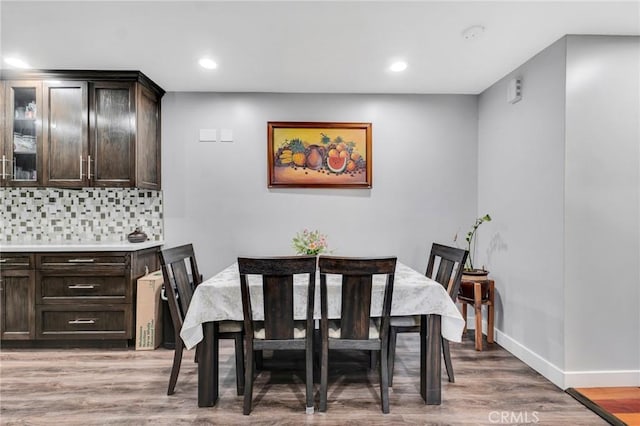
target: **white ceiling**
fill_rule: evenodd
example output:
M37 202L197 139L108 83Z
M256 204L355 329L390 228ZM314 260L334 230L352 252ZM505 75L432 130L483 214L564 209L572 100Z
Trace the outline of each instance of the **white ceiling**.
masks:
M0 53L4 56L19 56L37 69L117 69L140 70L168 91L400 93L454 93L477 94L565 34L640 35L640 1L602 2L571 1L559 2L409 1L256 1L109 1L16 1L0 0ZM461 32L472 25L482 25L487 29L480 38L467 42ZM405 72L396 74L386 70L393 59L405 59L410 65ZM205 54L218 62L218 70L206 71L196 63Z

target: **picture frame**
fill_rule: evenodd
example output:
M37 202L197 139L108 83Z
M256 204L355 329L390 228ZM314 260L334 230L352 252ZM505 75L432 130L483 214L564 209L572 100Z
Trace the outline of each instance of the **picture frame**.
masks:
M268 184L269 188L288 187L315 188L372 188L372 123L356 122L268 122L267 152L268 160Z

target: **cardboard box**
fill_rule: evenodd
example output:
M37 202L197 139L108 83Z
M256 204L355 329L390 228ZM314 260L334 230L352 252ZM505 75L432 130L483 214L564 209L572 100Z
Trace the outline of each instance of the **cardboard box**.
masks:
M161 291L163 284L163 276L161 271L156 271L140 278L137 281L136 316L136 337L135 350L153 350L161 344L162 338L162 312Z

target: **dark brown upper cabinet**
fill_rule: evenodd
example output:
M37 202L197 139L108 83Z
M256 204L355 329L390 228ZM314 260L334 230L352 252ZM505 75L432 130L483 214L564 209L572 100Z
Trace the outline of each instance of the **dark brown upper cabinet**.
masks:
M5 120L12 125L6 125L3 163L7 172L2 175L3 186L38 186L78 188L91 186L100 187L133 187L157 190L161 189L160 134L160 102L164 91L139 71L44 71L18 72L3 71ZM26 128L23 134L15 130L24 102L35 111L34 128ZM24 140L35 141L35 152L17 159L13 147Z
M43 88L43 138L44 142L43 163L43 177L42 182L43 186L60 187L82 187L90 185L89 172L88 117L87 82L66 80L51 82L45 81Z
M146 87L138 84L137 91L137 137L138 141L136 153L136 180L142 188L160 189L161 176L161 172L160 168L161 164L160 123L160 101L156 94Z
M97 82L90 85L90 113L91 121L90 144L91 148L90 169L91 176L94 186L109 187L128 187L135 186L135 182L136 124L135 86L133 83Z

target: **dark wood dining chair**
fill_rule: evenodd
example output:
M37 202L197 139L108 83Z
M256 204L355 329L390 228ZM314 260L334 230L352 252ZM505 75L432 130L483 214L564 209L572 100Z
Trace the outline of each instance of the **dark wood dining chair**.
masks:
M320 256L318 262L320 273L321 299L321 386L319 410L324 413L327 409L328 371L328 357L329 349L356 349L380 352L380 382L381 404L383 413L389 413L388 375L387 356L391 305L396 261L396 257L374 258L352 258ZM338 301L328 300L327 281L327 274L337 274L342 276L341 287L341 311L339 320L328 320L328 305ZM381 318L377 319L371 318L371 307L373 275L385 273L386 277Z
M254 351L271 350L305 350L306 412L311 415L314 410L313 379L313 337L314 323L313 316L315 289L316 256L295 256L289 257L255 258L239 257L238 261L243 309L246 351L245 362L245 386L243 414L249 415L252 409L253 386L255 369L254 360ZM301 321L294 320L294 274L308 274L307 284L306 319ZM254 321L250 289L247 275L260 275L263 297L264 321Z
M175 342L175 349L173 362L167 394L171 396L174 392L181 364L182 357L185 346L180 334L185 316L191 301L194 290L201 283L202 279L198 269L192 244L161 250L160 257L164 281L164 287L174 328ZM243 338L242 323L237 321L224 321L216 323L217 331L217 338L234 339L235 343L237 395L242 395L244 391ZM216 338L214 342L214 351L218 351L218 342ZM198 349L196 349L196 362L198 355Z
M455 303L460 285L463 270L468 254L466 250L433 243L429 257L426 276L433 279L443 285L452 299ZM421 333L421 339L426 338L422 334L426 333L426 327L421 327L422 321L426 321L426 315L419 316L395 317L391 318L389 357L389 364L390 386L393 386L393 373L395 361L397 334L410 332ZM455 381L448 340L441 336L443 355L449 382ZM439 264L435 276L433 275L437 260ZM426 356L421 345L421 357Z

